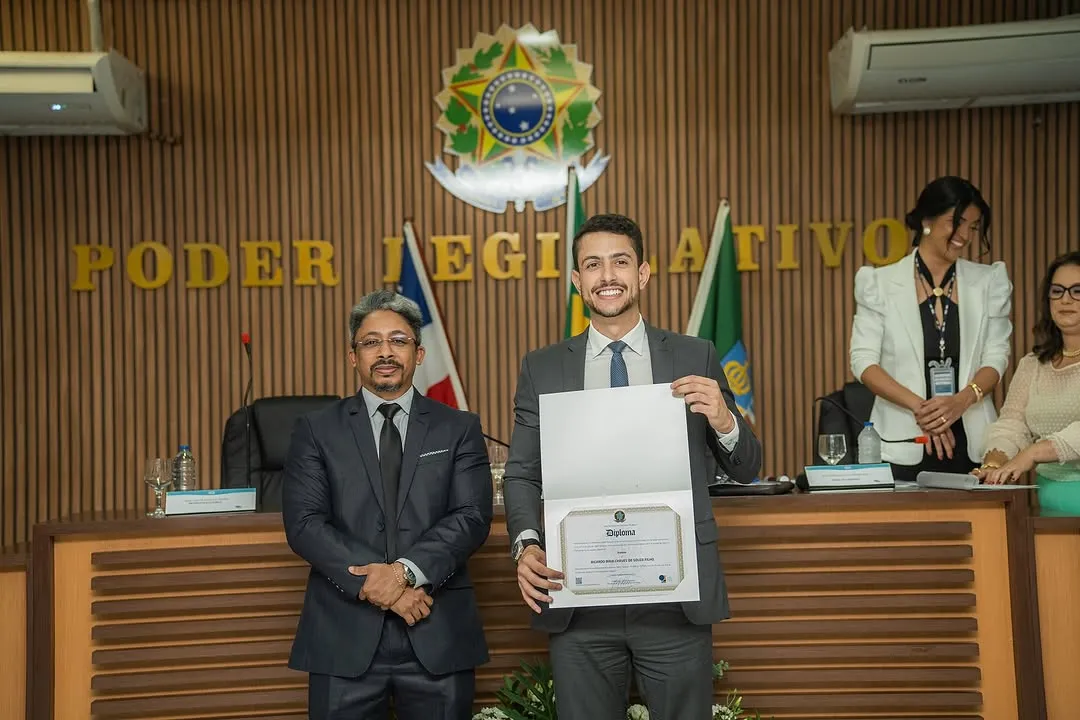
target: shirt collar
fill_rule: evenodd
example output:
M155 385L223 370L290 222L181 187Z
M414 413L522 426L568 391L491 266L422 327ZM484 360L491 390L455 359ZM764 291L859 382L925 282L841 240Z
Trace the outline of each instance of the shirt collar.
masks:
M361 392L367 412L370 420L378 411L379 406L387 402L394 402L398 404L406 416L410 414L415 392L415 388L411 387L401 396L394 400L389 401L381 398L370 391L365 387L361 387Z
M645 324L640 313L638 322L622 339L630 350L640 356L644 356L646 340ZM590 322L588 341L588 356L594 358L599 356L613 340L605 336Z

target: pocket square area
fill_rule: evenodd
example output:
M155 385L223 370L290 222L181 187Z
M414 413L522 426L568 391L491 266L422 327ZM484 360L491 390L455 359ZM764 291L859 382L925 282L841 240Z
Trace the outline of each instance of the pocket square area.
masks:
M419 458L425 458L446 453L450 452L448 447L443 449L428 451L424 452L419 455Z

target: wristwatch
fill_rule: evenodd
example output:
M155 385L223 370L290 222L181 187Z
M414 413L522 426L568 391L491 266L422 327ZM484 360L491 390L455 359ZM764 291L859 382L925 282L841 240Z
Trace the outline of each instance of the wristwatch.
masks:
M416 582L416 578L414 573L411 568L404 564L405 563L400 563L403 569L403 575L406 585L410 588L415 587Z
M525 549L526 548L533 545L538 546L542 544L537 540L532 538L528 538L523 540L519 540L514 543L512 547L512 558L514 563L518 563Z

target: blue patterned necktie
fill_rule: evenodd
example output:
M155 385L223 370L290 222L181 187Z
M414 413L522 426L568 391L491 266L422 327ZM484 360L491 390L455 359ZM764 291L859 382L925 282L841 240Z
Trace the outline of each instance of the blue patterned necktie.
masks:
M608 347L612 351L610 366L610 387L626 387L629 385L627 368L622 353L628 345L624 342L620 340L610 343Z

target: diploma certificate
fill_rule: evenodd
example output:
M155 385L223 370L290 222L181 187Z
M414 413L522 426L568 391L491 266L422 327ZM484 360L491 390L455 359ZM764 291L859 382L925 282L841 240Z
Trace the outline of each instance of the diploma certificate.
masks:
M665 504L571 511L563 520L560 527L560 540L565 589L575 595L622 593L664 593L674 591L685 578L681 518L675 510Z

